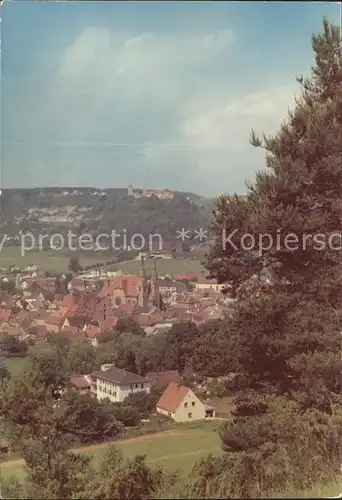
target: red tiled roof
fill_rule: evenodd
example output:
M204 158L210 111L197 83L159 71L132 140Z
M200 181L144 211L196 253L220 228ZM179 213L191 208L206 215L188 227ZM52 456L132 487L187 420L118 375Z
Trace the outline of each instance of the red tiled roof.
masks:
M101 329L98 325L92 324L88 324L85 331L85 335L89 338L94 338L101 333Z
M0 308L0 321L3 322L8 322L10 319L12 315L12 311L13 310L9 309Z
M119 310L120 308L120 311L125 313L127 314L131 314L135 308L135 304L129 303L124 303L126 304L121 304Z
M45 319L45 323L48 324L54 325L58 326L58 325L62 324L63 320L63 318L58 316L52 315L51 315Z
M85 288L85 283L83 279L79 278L75 278L70 281L70 286L74 287L78 287Z
M77 300L75 296L73 295L69 295L65 297L62 302L62 307L65 307L70 315L75 312L76 312L77 308Z
M197 274L193 273L187 273L183 274L178 274L175 276L175 280L178 281L186 280L190 281L193 280L197 280L199 276Z
M41 309L33 312L34 315L34 319L39 319L44 320L51 315L51 310Z
M153 320L151 318L148 314L140 314L136 316L136 322L142 327L147 327L152 325L153 324Z
M87 323L87 318L83 316L76 315L74 316L69 316L65 319L68 321L70 327L75 327L79 329L84 327Z
M47 278L49 279L39 278L35 278L33 281L33 283L35 283L42 288L46 290L46 289L50 289L54 290L55 288L55 279Z
M75 334L80 332L79 328L75 326L66 326L62 328L61 332L65 333Z
M28 317L30 316L30 312L24 309L22 309L16 314L16 318L18 322L22 322L24 320Z
M32 328L32 332L30 332L34 334L38 337L43 339L44 338L48 335L48 331L45 325L38 325L36 326L30 328Z
M98 299L95 294L89 293L83 293L78 296L77 311L77 315L92 317L95 313L98 301Z
M188 393L189 389L188 387L171 382L166 389L156 405L157 407L172 413L176 412L180 405L183 401Z
M79 389L86 389L90 388L90 383L86 380L84 376L80 375L74 375L69 378L69 382L74 388Z
M7 440L3 439L1 439L0 442L0 448L3 449L8 448L9 446Z
M160 323L164 321L166 316L161 312L157 312L159 313L153 313L150 317L152 323Z
M139 295L139 291L141 282L140 278L136 276L132 276L128 275L129 276L120 276L114 278L104 285L99 294L99 297L103 297L111 294L117 289L123 290L126 296L131 297L136 297Z
M74 327L68 327L53 335L57 335L62 334L69 338L70 342L77 342L85 340L85 333L81 331Z
M114 316L109 316L111 317L107 317L107 318L104 322L104 326L105 328L114 329L116 327L118 320L118 318Z
M196 313L192 315L192 320L195 324L199 324L203 322L207 319L206 316L207 315L203 312L199 312L201 313Z
M1 326L0 329L2 332L6 333L10 336L14 337L18 337L23 334L23 331L21 327L7 326Z

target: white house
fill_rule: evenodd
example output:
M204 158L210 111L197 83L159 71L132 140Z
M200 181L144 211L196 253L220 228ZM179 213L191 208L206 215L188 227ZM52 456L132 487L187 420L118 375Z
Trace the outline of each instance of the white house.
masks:
M146 327L144 330L147 335L153 335L159 333L164 333L171 329L173 325L174 324L169 322L166 322L162 323L158 323L153 326L149 327Z
M214 408L203 403L189 387L172 382L171 381L156 405L156 412L172 419L176 422L189 422L199 420L213 419L215 416L215 410Z
M137 374L121 369L113 367L113 365L101 365L101 371L92 373L91 376L91 392L95 395L99 401L108 398L112 403L121 402L128 396L138 392L144 391L150 393L151 384L149 380Z
M218 284L216 279L200 279L195 283L195 287L196 291L198 291L203 292L212 290L217 291L221 291L228 287L226 283Z

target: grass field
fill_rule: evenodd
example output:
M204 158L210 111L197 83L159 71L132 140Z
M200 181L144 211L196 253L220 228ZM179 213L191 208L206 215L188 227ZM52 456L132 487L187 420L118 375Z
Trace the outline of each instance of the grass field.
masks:
M27 356L22 358L18 357L6 358L5 363L6 367L10 373L12 377L17 376L29 366L30 360L29 356Z
M12 377L18 375L28 367L32 359L30 355L38 354L42 348L45 348L45 344L37 343L33 346L29 346L26 357L10 357L5 359L5 363L6 367L9 371Z
M78 256L80 263L83 267L110 260L110 257L104 255L99 252L95 252L91 251L78 254L76 252L51 250L41 251L35 250L23 252L22 256L20 247L16 247L5 247L0 250L0 267L8 267L12 265L15 265L23 268L29 265L37 265L41 270L51 272L66 272L68 267L70 257Z
M53 272L65 272L67 271L70 258L77 256L82 267L93 265L110 260L109 256L99 252L90 251L77 254L75 252L63 250L59 251L50 250L42 251L35 250L27 251L22 256L20 247L5 247L0 250L0 267L7 267L14 265L23 268L29 265L37 265L42 271ZM172 276L186 272L205 273L205 272L200 260L186 259L157 259L157 266L158 272L162 275L169 274ZM114 270L121 269L124 274L128 274L139 275L141 267L140 261L131 261L103 267L108 270ZM145 263L147 273L152 272L152 261L147 260Z
M174 276L177 274L190 273L206 274L200 260L186 259L156 259L156 265L158 274L162 276L168 274ZM113 269L121 269L124 274L139 275L141 268L141 261L129 261L131 262L119 263L110 267ZM146 272L150 274L153 268L153 261L147 259L145 263Z
M195 462L210 453L215 456L222 454L217 430L220 422L205 422L207 423L177 424L174 429L143 436L85 447L75 450L93 457L95 465L99 463L109 446L114 444L128 459L139 454L146 454L149 465L153 467L162 466L166 471L173 472L179 469L185 475L189 474ZM275 495L274 498L324 498L338 495L342 490L342 481L312 489L304 493L288 492L281 495ZM2 479L8 479L14 477L22 481L25 477L24 460L14 460L0 463L0 484Z
M161 432L155 434L142 436L114 442L80 448L81 449L75 450L92 456L95 464L99 463L110 444L114 444L128 458L140 454L146 454L148 463L152 466L161 466L166 470L171 472L180 469L185 474L190 472L195 462L207 454L219 455L221 452L219 438L217 431L219 422L204 422L206 423L188 424L179 424L172 430ZM0 477L4 479L13 476L20 480L25 476L24 464L23 460L12 460L14 461L3 462L0 467Z

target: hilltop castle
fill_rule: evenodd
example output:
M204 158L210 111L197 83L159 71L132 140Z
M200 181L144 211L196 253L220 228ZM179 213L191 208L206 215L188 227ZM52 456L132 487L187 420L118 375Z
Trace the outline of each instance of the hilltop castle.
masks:
M127 194L128 196L132 196L135 198L142 198L144 197L149 198L153 196L155 196L160 199L163 200L170 200L174 198L174 194L173 192L166 189L162 190L144 189L134 189L132 185L128 186Z

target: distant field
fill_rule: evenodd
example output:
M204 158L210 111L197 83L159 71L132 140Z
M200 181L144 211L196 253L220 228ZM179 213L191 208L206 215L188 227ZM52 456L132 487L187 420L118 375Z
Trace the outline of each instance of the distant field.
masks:
M203 267L200 260L186 259L156 259L156 265L159 276L168 274L174 276L177 274L181 274L190 272L194 273L205 274L206 272ZM130 261L132 262L119 263L110 267L113 269L121 269L124 274L140 275L141 267L141 261ZM147 259L145 263L146 272L150 274L153 268L153 262Z
M132 457L138 454L146 454L148 463L152 466L160 466L169 471L175 471L179 469L185 474L190 472L195 462L204 456L210 453L217 456L221 454L220 442L217 430L219 422L205 422L191 425L183 424L176 426L174 430L166 431L157 433L119 441L86 447L76 450L93 456L95 464L99 462L108 448L109 444L115 444L123 453L127 457ZM2 463L0 469L1 478L7 478L13 476L22 479L25 473L22 459Z
M81 255L77 255L76 252L58 251L49 250L43 251L28 251L23 255L21 255L20 247L16 247L4 247L0 252L0 267L8 267L12 265L16 265L21 267L25 267L29 265L37 265L41 270L51 272L66 272L67 270L70 257L78 256L80 263L83 267L110 260L110 257L104 256L99 252L95 252L91 251L82 253Z

